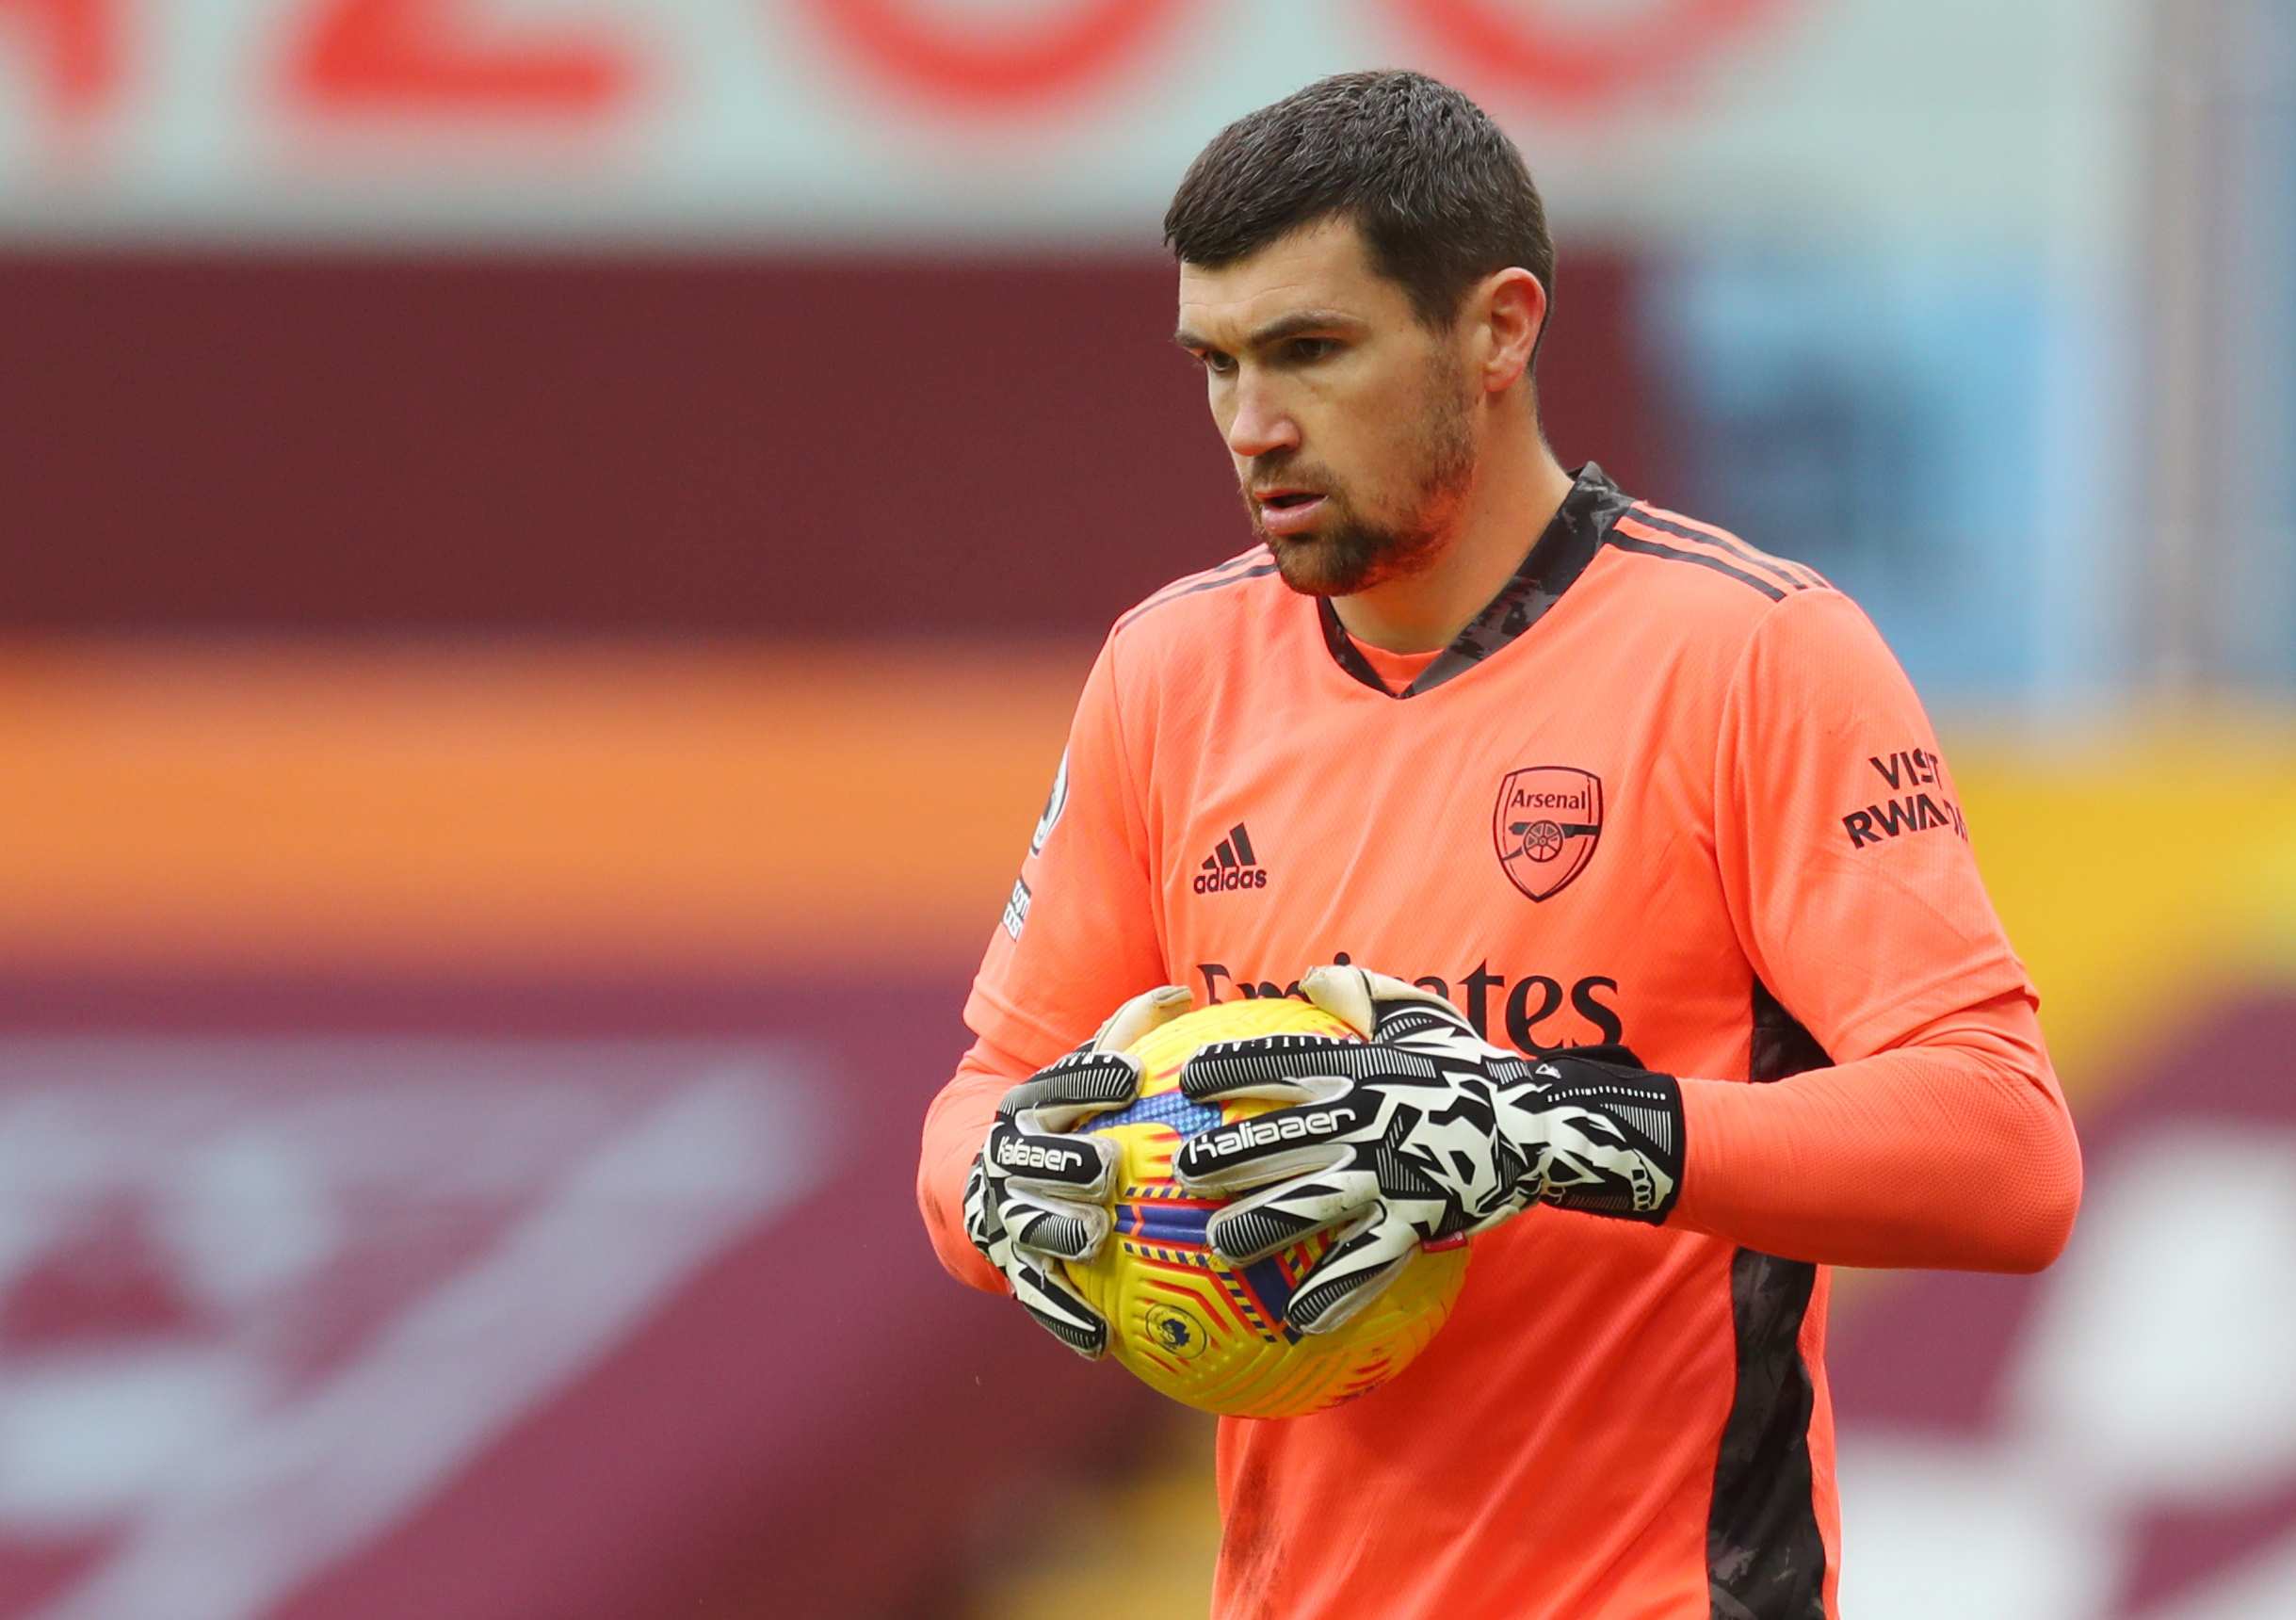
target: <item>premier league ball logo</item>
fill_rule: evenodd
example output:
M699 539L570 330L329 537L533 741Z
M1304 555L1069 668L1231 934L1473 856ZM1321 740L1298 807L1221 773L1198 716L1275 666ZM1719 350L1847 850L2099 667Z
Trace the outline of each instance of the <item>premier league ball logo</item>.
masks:
M1599 839L1603 816L1602 783L1593 773L1570 767L1542 766L1512 770L1501 781L1494 814L1494 838L1502 868L1520 892L1534 901L1545 900L1568 884L1589 863Z
M1158 1302L1148 1305L1145 1317L1146 1336L1155 1348L1184 1361L1192 1360L1205 1350L1208 1342L1202 1325L1187 1311Z

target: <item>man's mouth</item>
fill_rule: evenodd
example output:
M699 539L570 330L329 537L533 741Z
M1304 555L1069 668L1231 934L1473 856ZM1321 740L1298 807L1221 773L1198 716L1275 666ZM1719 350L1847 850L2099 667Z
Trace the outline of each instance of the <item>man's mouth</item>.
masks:
M1298 532L1312 524L1325 503L1326 496L1317 492L1281 487L1253 491L1253 499L1260 514L1262 526L1268 532L1286 535Z

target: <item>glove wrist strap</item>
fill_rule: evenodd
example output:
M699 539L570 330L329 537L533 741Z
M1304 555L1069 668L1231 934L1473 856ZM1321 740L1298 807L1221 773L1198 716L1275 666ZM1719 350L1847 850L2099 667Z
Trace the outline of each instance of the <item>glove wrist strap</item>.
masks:
M1680 1084L1674 1076L1564 1060L1535 1063L1536 1090L1516 1094L1515 1108L1532 1112L1531 1140L1541 1144L1522 1187L1525 1197L1572 1210L1653 1224L1662 1224L1679 1199L1684 1165L1684 1119Z

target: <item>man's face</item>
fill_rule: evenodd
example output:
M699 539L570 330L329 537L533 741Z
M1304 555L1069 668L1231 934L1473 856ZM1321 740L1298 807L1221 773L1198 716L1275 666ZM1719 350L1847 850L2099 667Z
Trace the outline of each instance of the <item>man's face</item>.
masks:
M1416 319L1403 288L1375 271L1352 221L1330 220L1302 229L1239 262L1216 269L1181 265L1177 341L1205 365L1211 412L1230 451L1249 516L1292 589L1316 595L1345 595L1425 570L1440 555L1474 478L1479 446L1464 360L1450 332L1431 332Z

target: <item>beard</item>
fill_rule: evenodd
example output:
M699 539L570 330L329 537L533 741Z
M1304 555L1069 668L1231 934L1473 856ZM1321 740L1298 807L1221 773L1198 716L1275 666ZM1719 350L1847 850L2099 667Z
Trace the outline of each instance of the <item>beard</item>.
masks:
M1477 458L1471 420L1463 393L1446 367L1431 366L1422 398L1409 414L1418 424L1402 494L1384 505L1394 515L1360 510L1343 489L1324 480L1327 517L1318 533L1298 538L1269 534L1247 489L1243 497L1255 535L1269 547L1282 578L1295 592L1322 597L1346 596L1428 570L1443 551L1475 477ZM1254 470L1259 481L1276 481L1285 468L1262 462Z

